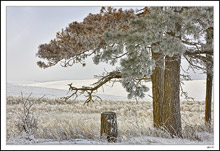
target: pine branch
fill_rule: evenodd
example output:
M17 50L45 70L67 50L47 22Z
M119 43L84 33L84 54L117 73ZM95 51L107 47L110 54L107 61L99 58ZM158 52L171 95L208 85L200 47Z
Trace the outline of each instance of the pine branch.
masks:
M203 50L205 49L201 50L193 50L195 51L190 50L186 50L184 54L189 56L193 55L202 54L206 54L213 55L213 49L207 50Z
M98 89L108 82L109 82L114 79L121 79L122 77L122 75L120 71L112 71L105 75L100 79L96 82L92 84L93 86L94 87L88 86L83 86L79 88L72 86L72 83L67 85L69 85L69 91L73 91L73 92L70 96L64 97L62 98L66 100L65 101L72 97L74 97L74 101L78 96L78 92L82 93L80 94L86 93L87 95L87 99L84 104L88 103L95 100L93 99L95 98L101 100L103 100L98 96L93 94L98 90ZM149 78L144 77L142 78L137 78L136 80L139 82L143 80L152 80Z
M95 95L92 94L96 91L102 86L113 79L123 78L122 77L121 72L116 71L112 71L114 72L111 72L105 76L104 76L99 80L95 83L93 83L94 87L88 87L84 86L80 88L73 87L72 84L72 83L67 85L69 85L69 91L73 91L73 93L69 96L63 98L66 100L67 100L72 97L74 97L75 100L78 96L77 92L81 91L80 92L81 94L85 93L89 94L86 96L88 97L84 104L95 100L93 99L96 98L101 100L101 98L99 96Z

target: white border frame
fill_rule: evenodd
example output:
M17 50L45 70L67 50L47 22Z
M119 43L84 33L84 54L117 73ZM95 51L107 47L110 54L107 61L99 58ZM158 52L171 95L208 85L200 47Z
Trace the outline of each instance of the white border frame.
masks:
M52 149L53 150L71 150L75 149L79 150L86 149L93 150L91 149L100 150L108 150L106 149L117 150L123 149L132 150L146 150L165 149L172 150L176 149L197 150L210 150L214 149L219 150L219 88L219 1L1 1L1 36L1 82L1 145L2 149L19 150L41 149L46 150ZM214 101L215 99L214 106L214 123L215 129L214 134L214 145L181 145L181 147L178 145L109 145L48 145L6 145L6 83L6 6L214 6L214 68Z

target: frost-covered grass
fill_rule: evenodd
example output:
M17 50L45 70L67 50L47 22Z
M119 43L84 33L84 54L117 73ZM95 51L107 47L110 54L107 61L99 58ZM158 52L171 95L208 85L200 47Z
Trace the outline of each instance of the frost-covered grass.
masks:
M92 140L90 141L86 141L89 144L93 143L98 144L106 144L105 140L100 140L100 124L101 113L105 111L111 111L116 112L117 118L119 135L117 143L122 144L213 144L213 129L212 125L209 127L204 124L205 102L197 101L181 101L181 110L183 133L183 139L172 139L166 132L153 128L153 117L152 102L142 101L138 102L120 101L97 101L83 106L84 101L73 101L71 100L65 101L58 99L53 99L43 98L32 107L32 111L38 119L38 129L34 136L35 140L39 140L31 143L38 143L43 144L47 139L50 143L51 140L59 142L64 141L74 144L77 140ZM8 144L14 143L21 144L25 142L21 141L19 143L19 139L22 139L21 134L18 138L19 133L14 123L18 120L18 113L22 113L22 108L21 97L7 97L7 112L6 116L7 128L7 136ZM36 100L38 98L30 98ZM77 141L80 142L86 142L84 141Z

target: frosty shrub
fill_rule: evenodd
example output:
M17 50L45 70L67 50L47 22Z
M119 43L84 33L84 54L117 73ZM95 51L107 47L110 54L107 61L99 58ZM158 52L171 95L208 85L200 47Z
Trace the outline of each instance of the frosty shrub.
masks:
M22 94L21 92L22 97L22 101L21 102L23 106L23 110L22 111L19 115L19 119L18 120L15 124L20 133L18 133L23 135L25 139L32 140L35 132L37 131L38 126L38 122L37 118L36 118L31 110L32 106L35 104L35 100L31 99L30 98L31 94L26 98L24 98Z

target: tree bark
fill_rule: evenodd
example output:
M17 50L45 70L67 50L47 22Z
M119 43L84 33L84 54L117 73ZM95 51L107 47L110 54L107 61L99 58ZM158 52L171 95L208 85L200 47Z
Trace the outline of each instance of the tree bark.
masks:
M211 110L212 94L212 85L213 77L212 73L207 72L206 85L206 99L205 114L205 121L207 124L211 124Z
M117 130L117 121L116 114L113 112L103 112L101 115L101 137L106 137L108 142L116 142L117 140L118 131Z
M179 55L175 55L172 57L166 56L165 60L165 64L164 83L164 101L163 106L164 106L163 110L164 116L164 128L170 133L172 137L182 137L181 117L180 110L180 98L179 94L180 88L179 89L180 83L180 70L181 56Z
M152 50L152 59L154 59L156 64L155 68L152 72L151 78L152 80L152 86L153 104L153 119L154 127L156 128L160 128L163 124L163 98L164 92L163 94L164 88L164 56L162 52L153 52Z
M211 111L212 95L212 89L213 73L213 59L212 55L206 54L206 57L208 61L206 64L207 77L206 80L206 98L205 115L205 123L210 124L211 124ZM208 48L211 48L212 52L213 50L213 46L212 48L213 40L213 27L212 29L211 27L206 30L207 35L206 33L206 39L207 43L206 43Z

